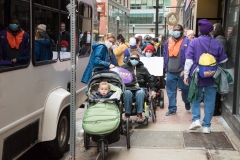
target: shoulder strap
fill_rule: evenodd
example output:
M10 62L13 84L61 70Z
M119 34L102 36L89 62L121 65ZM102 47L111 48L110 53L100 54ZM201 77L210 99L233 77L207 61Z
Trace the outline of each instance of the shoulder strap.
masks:
M198 40L200 44L203 54L204 52L204 50L200 41L198 37ZM210 46L211 40L211 38L209 44L208 48L208 52L206 53L209 53Z

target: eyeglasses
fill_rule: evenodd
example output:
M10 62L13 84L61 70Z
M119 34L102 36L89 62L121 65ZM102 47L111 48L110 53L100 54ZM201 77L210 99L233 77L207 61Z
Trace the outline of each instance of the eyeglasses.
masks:
M135 57L130 57L130 60L139 60L139 58Z

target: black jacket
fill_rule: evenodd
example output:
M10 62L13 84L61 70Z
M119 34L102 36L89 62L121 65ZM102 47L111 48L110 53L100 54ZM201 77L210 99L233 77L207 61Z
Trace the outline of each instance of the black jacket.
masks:
M148 85L151 89L152 91L156 91L156 88L154 86L154 81L150 73L149 73L147 68L143 66L145 65L140 61L139 62L136 66L136 72L137 82L135 77L134 70L134 69L130 61L127 62L127 63L121 66L121 68L123 68L127 70L132 73L133 78L132 82L125 84L126 88L130 90L136 86L136 84L138 81L139 87L144 88L148 87L147 86L147 82L148 84Z

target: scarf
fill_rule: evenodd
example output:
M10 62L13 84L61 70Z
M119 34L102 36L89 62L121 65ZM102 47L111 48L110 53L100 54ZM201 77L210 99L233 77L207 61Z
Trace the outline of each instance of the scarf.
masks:
M180 49L183 39L182 37L180 40L176 41L172 38L169 38L168 50L169 52L169 57L174 57L172 56L177 57L178 56Z
M8 31L7 32L7 38L8 42L11 47L12 48L19 49L19 47L22 41L24 32L23 30L20 32L15 36Z

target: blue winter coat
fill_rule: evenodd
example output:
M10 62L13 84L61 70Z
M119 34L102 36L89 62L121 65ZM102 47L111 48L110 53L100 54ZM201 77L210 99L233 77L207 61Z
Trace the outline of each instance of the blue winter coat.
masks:
M108 69L110 65L109 59L109 55L107 47L104 44L100 43L97 42L92 45L92 50L93 50L90 57L88 64L84 72L81 82L87 84L92 76L92 69L96 67L106 67L104 68Z
M17 58L16 56L17 62L21 63L25 63L29 61L29 41L28 36L26 32L24 32L22 41L19 47L19 55ZM0 32L0 60L3 59L1 60L6 60L7 54L7 47L9 44L8 45L7 34L7 29ZM1 61L0 63L1 65ZM9 61L10 63L10 60Z
M185 60L186 60L185 57L185 52L187 48L189 43L190 43L190 40L189 39L185 37L182 42L180 49L180 53L182 65L182 70L184 70ZM168 39L165 43L164 48L164 69L167 73L168 71L168 66L169 56L168 45L169 41Z
M52 60L53 54L51 47L51 43L49 39L39 39L35 41L35 61L39 61Z

